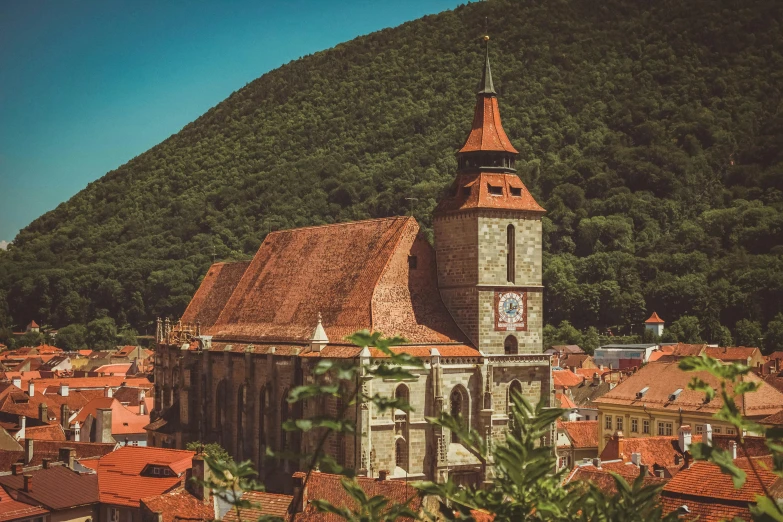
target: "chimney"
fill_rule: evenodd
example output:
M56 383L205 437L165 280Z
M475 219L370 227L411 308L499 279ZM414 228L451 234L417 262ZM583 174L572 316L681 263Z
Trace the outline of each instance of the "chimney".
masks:
M23 472L23 465L20 463L14 463L12 467L12 474L15 475L21 475Z
M622 431L617 431L615 434L615 438L617 442L617 458L625 460L625 443Z
M81 427L79 421L76 421L74 425L73 432L73 440L76 442L80 442L81 434Z
M702 443L708 446L712 446L712 428L711 424L704 424L704 430L702 434Z
M197 454L192 458L191 480L188 481L186 487L196 498L207 504L210 500L210 489L206 487L202 483L209 480L209 467L206 465L202 455Z
M139 414L142 415L146 415L147 413L145 400L146 396L145 390L141 389L139 391Z
M12 378L12 382L13 386L14 386L21 389L21 385L22 385L21 377L17 376Z
M31 398L32 397L35 395L35 387L34 383L32 379L31 378L28 382L28 394Z
M645 477L647 476L649 472L648 470L648 466L644 464L640 464L639 467L639 475L643 477Z
M96 412L95 429L95 442L100 443L105 443L114 442L112 435L112 412L111 408L98 408Z
M58 453L58 460L66 464L70 469L74 470L74 464L76 451L72 448L60 447Z
M378 478L380 481L384 481L387 480L389 471L387 470L379 470L378 474Z
M594 385L600 385L601 381L601 378L598 372L594 372L593 376L592 381Z
M733 459L737 459L737 445L736 441L730 441L730 450L732 458Z
M46 403L42 402L39 405L39 418L41 422L46 423L48 424L49 420L48 413L48 407Z
M692 441L692 437L691 428L689 425L681 425L678 431L679 443L679 448L682 453L688 452Z
M49 469L51 460L48 458L43 458L42 461L42 468L45 469Z
M291 508L292 513L299 513L303 512L305 506L307 506L308 502L307 488L305 484L305 474L298 474L293 477L293 496L295 504L292 501Z
M20 428L17 432L15 436L16 440L18 440L26 437L26 416L22 415L19 415L18 426L19 424Z
M33 477L31 474L26 474L23 476L24 482L23 491L28 493L32 491Z
M601 468L601 459L599 458L593 458L592 460L593 466L597 468Z
M692 461L691 454L688 452L683 455L684 459L684 469L689 469Z
M104 389L104 397L110 398L113 397L113 390L110 386L106 385Z
M68 431L70 416L70 407L66 404L61 405L61 425L64 431Z
M631 461L634 465L641 466L642 464L641 453L635 452L631 454Z
M69 395L69 385L70 384L61 382L59 388L59 394L63 397L68 397Z
M25 442L25 451L24 460L26 465L28 465L32 462L34 454L34 440L26 437Z

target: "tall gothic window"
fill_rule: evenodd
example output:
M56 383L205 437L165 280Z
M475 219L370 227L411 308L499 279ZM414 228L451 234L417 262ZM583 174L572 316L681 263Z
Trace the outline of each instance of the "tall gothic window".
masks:
M509 224L507 228L507 281L511 283L515 283L515 225Z
M258 426L259 446L261 451L263 451L266 444L266 414L267 398L266 387L262 387L259 398L258 419Z
M237 394L236 413L237 420L236 425L236 459L244 459L245 433L245 417L246 395L246 385L241 385L238 390Z
M506 355L517 354L518 352L518 342L515 336L509 334L504 341L504 351Z
M408 472L409 461L408 460L408 449L407 442L405 438L401 436L396 438L395 447L395 461L396 467L400 468Z
M459 419L463 426L467 426L468 422L469 422L467 413L468 399L466 390L461 386L457 385L452 391L450 396L451 414L454 417ZM459 442L459 438L456 432L452 431L451 436L451 442L455 443Z
M227 383L225 379L222 379L218 384L216 389L214 405L213 405L215 412L215 427L218 434L218 442L223 446L223 435L226 425L226 410L225 406L227 397L226 392Z

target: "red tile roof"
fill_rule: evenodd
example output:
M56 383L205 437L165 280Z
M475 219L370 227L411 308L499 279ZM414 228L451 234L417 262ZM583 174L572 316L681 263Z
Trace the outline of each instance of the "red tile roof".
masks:
M474 111L474 117L471 130L464 144L459 151L459 153L485 151L494 151L518 153L509 140L502 126L500 117L498 99L494 96L478 96Z
M639 453L641 457L641 463L650 466L667 467L675 465L675 457L683 457L682 453L679 449L679 441L677 437L663 436L636 438L623 437L619 442L617 437L613 436L609 439L600 455L601 460L613 460L620 459L626 461L630 460L633 453ZM623 446L622 455L619 450L620 441ZM681 460L679 464L685 464Z
M59 450L62 448L72 448L75 452L75 457L77 460L103 456L113 451L118 446L114 443L100 443L67 441L35 440L33 444L33 460L27 465L32 466L41 465L44 458L49 458L53 463L59 459Z
M369 498L378 495L382 495L388 498L391 504L408 504L413 511L417 511L421 508L422 499L419 492L403 481L391 480L385 480L357 477L356 480L358 484ZM341 485L341 481L344 477L339 475L316 472L312 472L307 487L307 499L323 499L337 507L356 508L354 500ZM332 514L319 512L312 506L308 504L303 513L297 513L293 522L336 522L344 519ZM304 473L294 473L294 477L304 477ZM400 521L411 520L401 517Z
M92 415L93 418L97 418L97 410L108 408L112 410L112 435L145 434L144 426L150 423L150 419L149 414L142 415L136 414L124 406L115 397L101 397L88 402L70 422L71 427L77 422L83 425L88 415Z
M719 467L708 462L698 461L691 464L690 468L680 471L661 491L661 502L665 512L671 512L683 505L687 505L690 513L685 520L692 520L699 516L698 520L707 522L730 519L734 517L750 520L749 504L754 503L758 495L763 495L763 483L768 489L778 479L777 475L757 464L758 477L753 473L747 473L746 481L742 488L736 490L730 476L721 472ZM736 464L742 468L749 469L746 459L736 459Z
M559 424L565 431L573 443L573 447L577 449L588 448L597 448L599 440L599 432L598 421L561 421Z
M173 469L181 470L190 468L195 452L151 447L124 446L100 458L97 469L98 483L101 503L135 507L139 507L140 499L163 494L184 481L184 470L182 476L142 476L141 472L151 462L169 466Z
M577 386L584 381L584 377L580 376L569 370L553 370L552 373L554 385L555 389L563 389L566 387L572 387Z
M40 506L32 505L12 499L10 495L0 486L0 522L2 522L32 518L47 515L49 511Z
M220 313L228 301L250 263L250 260L227 263L223 262L213 264L209 269L196 293L182 316L182 323L193 324L200 322L202 328L206 330L216 322Z
M38 441L65 441L66 439L65 434L62 428L59 424L48 424L50 425L34 426L29 426L25 428L25 438L27 438Z
M655 311L654 311L650 317L645 322L645 323L652 324L663 324L664 322L658 315Z
M755 355L760 356L760 352L758 348L754 347L722 347L718 348L714 347L708 347L704 350L707 356L726 362L741 362L747 364L749 358Z
M555 397L559 404L560 408L567 409L572 409L577 407L573 400L563 393L555 393Z
M243 521L256 520L262 516L266 515L279 517L284 519L288 519L288 510L294 496L256 491L248 491L243 494L242 499L247 500L256 505L252 508L239 510ZM222 520L225 522L239 522L236 511L233 509L227 512Z
M274 232L268 235L237 285L215 323L206 333L213 335L216 341L251 342L309 342L320 311L330 344L344 344L344 337L360 329L375 329L390 335L399 333L415 343L467 342L442 303L437 292L434 251L423 236L419 236L419 226L413 218L398 217ZM412 271L408 265L409 254L418 256L418 268Z
M73 507L98 503L98 476L91 474L80 474L63 465L56 465L47 469L27 470L23 473L32 475L33 483L32 490L24 493L33 500L52 510L58 510ZM17 490L22 490L24 486L24 475L10 475L0 476L0 483L3 487Z
M451 188L450 194L442 199L436 208L435 215L440 214L475 209L503 209L524 211L543 214L545 210L539 205L519 177L515 174L480 172L482 173L462 174L457 177ZM490 186L501 188L502 194L497 195L490 193ZM519 191L519 195L512 195L511 188Z
M602 462L600 467L596 467L591 464L576 466L567 476L563 483L570 483L580 481L590 482L594 484L605 493L613 495L617 492L615 480L611 473L615 473L621 476L626 482L631 483L640 475L640 468L634 464L623 462ZM664 484L667 480L651 476L648 471L648 474L644 480L644 485L647 486L653 484Z
M101 366L91 371L99 374L103 374L107 375L112 374L116 376L125 376L130 369L133 363L118 363L114 364L109 364Z
M173 522L189 520L202 521L214 520L216 518L212 502L204 502L196 498L188 491L184 488L179 488L173 491L141 499L140 504L152 513L162 513L162 522ZM255 520L257 516L252 519L248 518L244 520ZM231 509L229 513L234 512Z
M704 404L704 393L689 389L688 385L694 377L698 377L715 388L719 388L718 380L706 372L686 372L679 369L678 362L658 362L647 364L607 393L594 401L595 403L634 406L674 411L682 410L692 412L713 413L720 409L722 402L719 396L708 403ZM759 389L736 399L741 412L748 417L764 417L780 411L783 400L783 394L751 373L743 378L760 384ZM682 390L676 400L670 402L669 397L678 389ZM641 399L637 399L636 394L644 388L649 388ZM733 389L729 384L729 394Z
M776 413L764 418L759 421L762 424L770 426L779 426L783 425L783 409Z

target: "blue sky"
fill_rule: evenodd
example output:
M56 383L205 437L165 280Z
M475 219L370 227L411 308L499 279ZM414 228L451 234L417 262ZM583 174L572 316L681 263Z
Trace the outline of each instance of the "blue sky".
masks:
M451 8L465 2L445 0L343 1L205 1L87 0L80 1L0 0L0 248L32 220L70 198L87 184L165 139L239 88L268 71L297 58L368 33Z

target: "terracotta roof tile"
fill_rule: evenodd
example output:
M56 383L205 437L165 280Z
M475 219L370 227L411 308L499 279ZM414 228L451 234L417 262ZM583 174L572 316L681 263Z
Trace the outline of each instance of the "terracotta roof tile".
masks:
M288 510L294 496L287 495L256 491L248 491L243 494L242 498L257 505L252 508L239 510L243 521L252 520L256 520L262 516L266 515L279 517L284 519L288 519ZM225 522L239 522L236 511L232 509L226 513L222 520Z
M33 479L33 489L25 494L35 501L50 509L57 510L73 507L98 503L98 479L96 475L88 474L82 475L64 466L57 465L47 469L25 470L23 474L31 474ZM18 490L22 490L24 486L24 475L5 475L0 477L0 483L3 487Z
M464 144L459 151L461 153L483 151L499 151L517 154L518 152L513 146L507 136L501 123L498 100L495 96L478 96L474 112L474 117L471 130Z
M75 452L75 456L77 460L103 456L113 451L118 446L114 443L104 443L82 442L59 440L61 441L41 440L36 439L33 444L33 460L27 465L32 466L41 465L44 458L49 458L53 463L59 459L59 450L62 448L72 448Z
M174 522L188 520L207 521L216 519L212 503L206 503L196 498L184 488L179 488L173 491L141 499L140 504L152 513L162 513L162 522ZM254 520L258 517L251 519L249 518L244 520ZM234 512L231 509L229 513Z
M98 409L105 409L107 408L112 410L112 435L145 434L144 427L150 422L150 418L148 414L143 415L135 414L123 405L114 397L101 397L88 402L70 422L72 427L78 421L82 426L89 415L96 419Z
M712 347L708 347L704 350L707 356L726 362L741 362L747 364L749 358L755 355L760 355L759 349L755 347L722 347L718 348Z
M569 370L553 370L552 373L554 385L555 389L563 389L566 387L570 388L575 386L579 386L584 380L584 377L580 376Z
M599 436L598 421L563 421L560 424L571 440L574 448L580 449L585 448L598 448Z
M213 335L216 341L251 342L308 342L317 321L318 313L322 314L324 327L331 343L342 344L344 337L360 329L379 330L388 335L399 334L416 343L467 342L441 301L435 286L434 250L419 234L419 226L413 218L398 217L274 232L267 236L214 324L206 333ZM408 255L418 256L418 268L412 271L408 266Z
M382 495L388 498L394 504L408 504L411 509L417 512L420 508L422 500L420 494L412 487L408 485L403 481L391 480L382 480L358 477L356 481L369 498L378 495ZM307 499L319 499L326 500L335 506L340 507L355 508L355 502L342 486L340 481L345 477L338 475L317 472L313 472L307 485ZM312 506L308 504L303 513L298 513L294 518L294 522L335 522L343 519L332 514L320 513ZM303 477L304 473L295 473L293 477ZM400 522L411 520L407 518L400 518Z
M713 413L720 409L722 400L718 396L708 403L704 404L704 393L689 389L688 384L696 376L717 389L719 385L718 380L706 372L686 372L679 369L677 362L659 362L647 364L607 393L594 401L601 404L636 405L641 407L642 403L648 408L677 411L695 411L707 413ZM745 416L758 418L768 416L780 410L783 403L783 393L765 383L758 377L752 373L744 377L748 380L761 383L759 390L745 394L744 399L737 397L738 406ZM678 389L682 390L676 400L670 402L669 397ZM648 388L641 400L636 398L636 394L644 388Z
M556 393L555 396L556 399L560 405L560 408L567 409L573 409L577 407L573 400L564 393Z
M576 466L567 476L564 483L569 483L581 481L590 482L594 484L605 493L612 495L617 493L616 483L611 473L616 473L622 477L626 482L631 483L637 478L640 472L639 467L631 463L619 462L602 462L600 467L596 467L591 464ZM651 476L648 474L643 481L645 486L653 484L664 484L667 480Z
M651 316L645 322L645 323L652 324L663 324L664 322L658 315L656 312L653 312Z
M66 439L65 434L62 428L59 424L48 424L50 425L34 426L28 426L25 430L25 438L43 441L65 441Z
M515 174L509 174L481 172L482 173L462 174L457 177L452 186L450 194L442 198L435 211L436 215L446 213L477 209L503 209L525 211L536 213L544 213L545 211L535 200L520 178ZM503 194L497 195L490 193L490 187L499 187ZM519 195L512 194L512 188L519 191Z
M162 494L181 483L185 476L157 476L142 476L140 472L151 462L161 463L177 469L188 468L196 452L150 447L124 446L100 458L98 463L97 472L100 501L105 504L138 507L141 499Z
M200 321L202 329L208 329L216 322L221 311L228 301L251 261L228 262L214 263L209 269L196 293L182 316L182 323L195 324Z
M49 511L37 505L32 505L12 499L10 495L2 488L0 488L0 522L2 522L32 518L47 515Z

